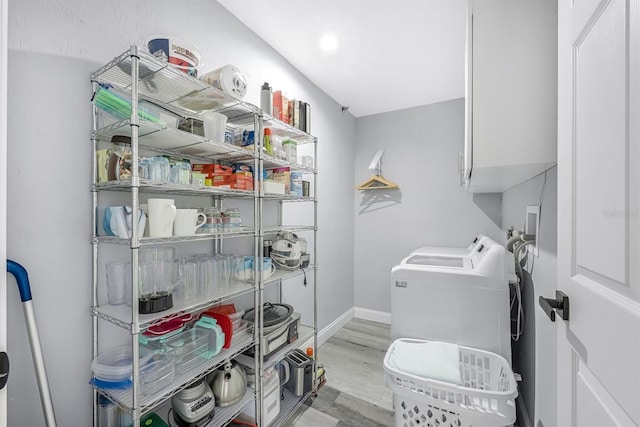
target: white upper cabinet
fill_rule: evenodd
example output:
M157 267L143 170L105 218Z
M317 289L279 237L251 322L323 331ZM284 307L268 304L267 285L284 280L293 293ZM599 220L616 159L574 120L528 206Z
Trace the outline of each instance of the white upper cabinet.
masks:
M531 178L555 165L557 140L557 7L554 0L470 0L467 31L466 108L465 148L459 164L461 182L468 192L502 192Z

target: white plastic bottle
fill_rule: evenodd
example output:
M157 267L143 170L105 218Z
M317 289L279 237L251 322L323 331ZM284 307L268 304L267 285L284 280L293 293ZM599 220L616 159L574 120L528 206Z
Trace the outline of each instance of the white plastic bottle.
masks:
M272 89L266 81L262 86L261 90L260 103L260 107L265 114L271 115L273 114L272 109Z

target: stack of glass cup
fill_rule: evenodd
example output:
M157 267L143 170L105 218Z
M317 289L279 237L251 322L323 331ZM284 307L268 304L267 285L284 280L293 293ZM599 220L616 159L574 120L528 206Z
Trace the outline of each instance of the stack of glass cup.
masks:
M235 207L226 208L221 211L218 207L207 207L205 208L200 208L200 212L204 213L206 217L205 225L198 229L198 233L203 234L213 234L225 232L236 232L241 229L242 221L239 209Z
M197 230L197 233L204 234L215 234L223 231L222 220L222 214L219 208L215 207L207 207L200 210L205 214L206 218L205 224Z
M241 219L240 214L238 208L231 207L229 208L225 208L222 213L222 222L223 230L219 231L231 232L238 231L241 226Z
M140 251L139 279L140 283L140 296L144 298L162 294L172 293L174 302L193 301L215 297L218 293L252 284L254 280L254 257L228 254L208 255L204 254L174 257L174 248L156 248L158 249ZM115 262L107 265L106 271L108 290L108 301L110 305L131 304L131 262ZM262 279L266 279L275 271L270 258L263 258Z
M175 296L178 301L185 301L213 297L219 292L231 289L241 284L245 285L250 281L242 280L242 275L236 274L244 263L244 257L227 254L212 255L198 255L182 257L176 260L177 284Z

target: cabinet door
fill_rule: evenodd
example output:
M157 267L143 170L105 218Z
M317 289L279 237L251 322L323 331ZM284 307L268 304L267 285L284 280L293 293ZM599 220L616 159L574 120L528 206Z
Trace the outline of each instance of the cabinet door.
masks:
M460 184L468 189L472 166L473 122L472 118L473 92L472 68L473 64L472 37L473 29L473 15L470 6L467 11L465 54L465 140L463 153L461 153L462 157L459 161Z
M556 163L557 30L556 2L552 0L527 1L523 0L480 0L471 2L471 33L467 59L470 63L471 76L468 80L468 120L471 131L467 136L467 148L469 153L464 164L471 163L469 174L470 181L469 190L476 192L502 192L542 172Z

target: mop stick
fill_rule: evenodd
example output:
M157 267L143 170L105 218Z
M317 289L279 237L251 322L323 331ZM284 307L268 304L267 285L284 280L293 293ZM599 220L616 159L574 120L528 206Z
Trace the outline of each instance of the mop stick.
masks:
M32 302L32 298L27 271L19 264L11 260L7 260L7 271L13 275L16 279L23 305L29 340L31 345L33 362L36 372L36 376L39 387L39 392L47 427L56 427L56 423L52 400L45 368Z

